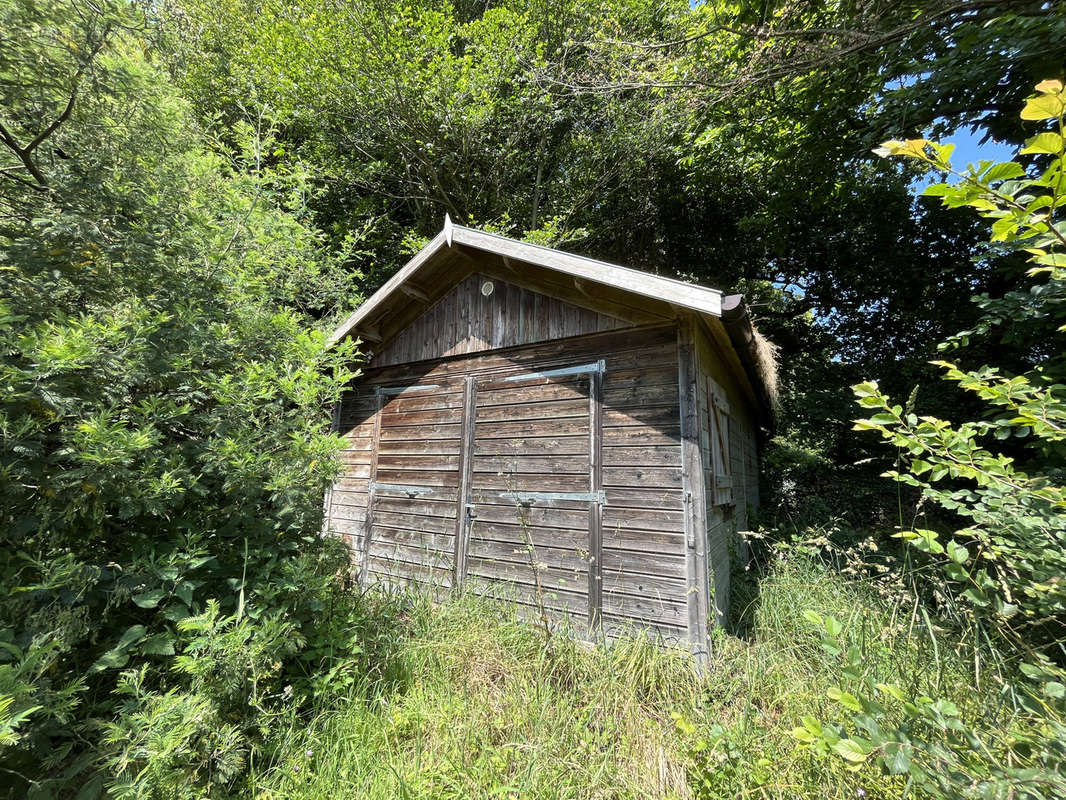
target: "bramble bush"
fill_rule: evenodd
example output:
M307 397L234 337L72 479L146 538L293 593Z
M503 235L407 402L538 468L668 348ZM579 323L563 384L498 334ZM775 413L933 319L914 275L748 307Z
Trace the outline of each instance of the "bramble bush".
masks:
M331 314L357 299L341 252L305 224L313 183L299 167L279 165L267 121L249 117L225 144L207 137L151 58L137 12L125 2L35 3L5 0L0 3L0 105L0 442L0 782L14 797L92 796L188 797L227 792L266 750L271 733L308 690L311 674L359 661L359 636L343 624L353 601L336 584L346 557L337 543L320 538L322 488L333 478L338 440L322 422L347 379L352 347L328 348L323 328Z
M926 500L952 513L965 524L948 537L931 529L903 530L896 534L915 551L908 577L917 597L955 625L976 662L985 658L984 679L1000 685L1001 708L967 712L942 697L913 695L896 684L878 682L860 649L834 618L810 614L828 656L839 661L844 684L831 695L849 717L840 725L806 717L793 734L815 752L835 753L856 766L871 760L932 797L1049 798L1066 796L1066 682L1062 645L1066 635L1066 492L1061 483L1066 423L1066 229L1061 210L1066 197L1063 83L1051 79L1038 85L1021 112L1022 119L1055 125L1029 139L1020 154L1032 156L1031 164L982 162L960 173L951 167L952 147L923 140L889 141L878 152L918 160L959 180L925 189L951 208L970 207L992 222L990 246L1023 250L1030 257L1029 284L997 298L977 297L984 314L976 328L956 335L940 347L945 352L963 348L972 338L996 336L1029 345L1034 368L1022 374L1009 374L993 365L970 368L939 360L945 378L982 399L988 411L981 419L957 422L914 414L882 393L873 381L854 386L859 404L873 415L856 423L856 429L875 431L899 451L902 466L886 474L901 483L919 489Z

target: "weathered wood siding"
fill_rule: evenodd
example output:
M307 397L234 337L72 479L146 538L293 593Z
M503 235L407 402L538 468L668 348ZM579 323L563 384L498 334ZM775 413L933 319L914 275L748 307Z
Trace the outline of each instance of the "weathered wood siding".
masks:
M746 557L746 546L740 534L749 527L749 512L757 511L759 504L759 480L755 423L751 410L752 399L745 393L737 376L728 366L726 358L712 338L702 331L699 337L701 447L703 459L707 513L707 556L711 577L713 600L712 614L718 624L726 624L730 611L731 576Z
M670 326L601 333L476 354L446 357L427 363L371 367L341 405L340 430L350 443L344 454L346 470L328 499L328 526L348 540L355 564L369 584L380 581L448 587L457 582L509 597L535 612L541 606L554 618L568 617L576 629L599 622L608 633L630 626L649 628L669 638L686 639L688 634L684 512L681 479L680 416L676 328Z
M500 279L477 273L466 278L374 354L369 366L379 367L512 347L628 327L629 323L615 317L568 303L562 300L517 286ZM493 286L492 294L485 296L481 290L486 281Z

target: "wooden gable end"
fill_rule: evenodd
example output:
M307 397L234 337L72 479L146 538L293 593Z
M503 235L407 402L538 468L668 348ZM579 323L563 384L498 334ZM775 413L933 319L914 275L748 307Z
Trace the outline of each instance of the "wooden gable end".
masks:
M369 366L380 367L510 347L629 327L629 322L491 277L476 273L467 277L394 337L377 348Z

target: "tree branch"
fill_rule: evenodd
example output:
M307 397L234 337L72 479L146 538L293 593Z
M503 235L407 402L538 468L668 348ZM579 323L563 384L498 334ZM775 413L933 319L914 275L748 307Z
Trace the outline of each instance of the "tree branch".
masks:
M48 125L25 147L20 146L13 134L0 123L0 141L17 156L26 169L39 184L36 188L44 188L48 186L48 180L32 158L33 152L57 130L70 116L74 108L83 76L107 41L113 29L112 24L108 23L86 59L73 75L70 93L64 108L60 115ZM19 181L31 185L26 180Z
M41 188L48 187L48 181L30 156L30 152L19 146L11 133L0 122L0 140L19 158L23 165L35 179ZM22 180L21 182L28 183L27 181Z
M548 81L576 92L610 93L639 89L672 89L700 87L714 91L721 97L746 87L753 87L824 68L861 53L872 52L901 41L932 24L951 25L969 18L979 18L982 11L1014 9L1020 12L1033 6L1032 0L941 0L928 3L924 11L911 19L892 22L881 14L863 15L847 27L793 28L774 29L765 24L747 27L717 24L706 30L670 41L645 43L620 40L575 43L592 50L604 45L627 48L641 52L660 52L680 48L720 33L751 41L757 45L774 39L808 43L804 50L789 49L777 58L766 58L766 51L758 50L736 76L721 81L692 79L678 81L642 80L581 85L566 82L546 75Z
M84 71L83 69L79 69L75 74L73 81L73 86L67 103L62 113L23 149L26 154L31 154L37 147L57 130L69 117L73 109L78 92L80 81Z

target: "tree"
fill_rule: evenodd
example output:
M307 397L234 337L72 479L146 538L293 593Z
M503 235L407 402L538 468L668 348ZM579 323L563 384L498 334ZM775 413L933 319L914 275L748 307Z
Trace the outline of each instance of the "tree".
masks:
M1044 52L1055 52L1057 15L979 4L760 4L650 4L641 0L616 0L596 5L518 0L493 5L373 0L346 5L229 2L224 8L191 0L158 10L154 29L173 73L203 120L226 142L232 123L252 110L275 123L287 158L313 165L320 192L312 204L314 225L337 244L354 234L363 244L351 267L362 271L365 292L380 285L420 241L438 231L445 211L456 220L727 289L750 286L764 332L797 348L781 353L784 363L810 363L808 325L836 340L816 369L796 369L792 408L804 416L803 430L782 427L784 440L810 435L831 473L870 455L849 434L846 404L826 402L820 388L829 374L841 390L864 373L881 376L885 390L905 391L917 382L928 399L948 405L966 401L938 381L927 363L943 337L976 321L971 294L998 291L1019 271L1018 260L986 254L977 269L959 268L977 251L978 222L912 199L911 186L919 172L871 160L867 149L889 127L906 127L911 105L936 101L934 95L895 106L888 77L908 74L923 52L941 53L955 84L972 80L975 63L992 75L1002 64L993 39L1009 29ZM797 46L814 60L786 74L752 80L748 63L762 52L769 63L792 64ZM982 49L968 61L952 46L975 36ZM937 14L931 34L907 15ZM863 45L841 55L834 47L858 36ZM854 506L856 519L872 505L866 498ZM812 495L827 477L812 474ZM1018 93L1014 82L995 91ZM711 83L736 82L728 92Z
M321 235L303 223L311 193L306 173L293 164L271 165L272 133L254 117L231 127L233 150L224 150L202 132L164 74L144 56L144 19L124 3L36 3L8 0L0 4L4 145L0 179L0 566L0 761L14 796L102 784L105 764L126 790L175 796L199 794L205 781L232 781L262 740L306 651L301 645L321 622L341 559L319 536L322 490L332 476L338 442L324 422L349 373L350 346L330 351L316 318L341 311L359 298ZM151 784L153 759L169 755L136 747L163 732L182 761L170 784ZM108 724L120 724L125 737L100 737Z

